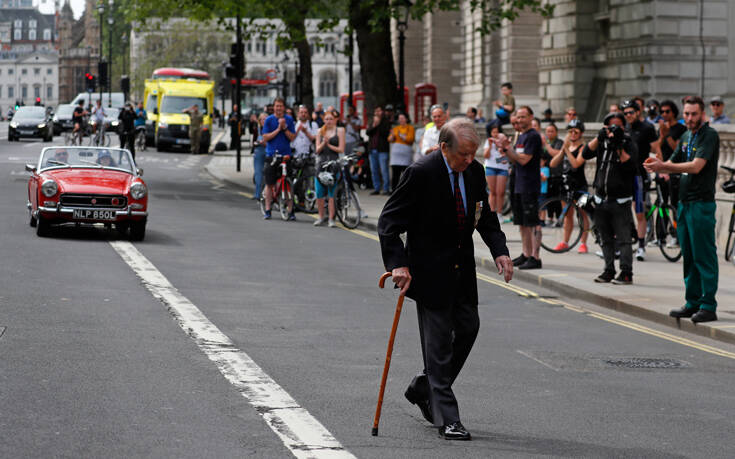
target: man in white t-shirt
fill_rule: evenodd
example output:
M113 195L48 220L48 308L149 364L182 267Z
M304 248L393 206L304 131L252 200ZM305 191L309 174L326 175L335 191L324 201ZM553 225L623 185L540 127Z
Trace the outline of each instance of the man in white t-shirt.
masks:
M433 105L430 110L433 125L425 130L422 140L421 147L422 154L427 155L440 148L439 143L439 133L442 127L446 122L447 118L446 114L441 105Z
M100 128L102 133L104 134L105 126L105 122L104 122L106 114L105 110L101 103L101 100L98 99L94 108L93 107L91 114L95 122L94 127L95 134L97 131L98 127Z
M296 138L291 142L291 146L294 151L296 156L305 155L310 153L318 130L318 125L316 122L309 119L309 112L305 105L301 105L298 110L298 120L295 126Z

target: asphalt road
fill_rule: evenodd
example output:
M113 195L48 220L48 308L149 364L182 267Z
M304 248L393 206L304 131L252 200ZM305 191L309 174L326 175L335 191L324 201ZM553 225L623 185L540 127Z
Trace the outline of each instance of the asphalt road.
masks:
M298 222L263 221L255 202L213 181L201 168L210 157L148 151L138 156L151 192L148 231L145 241L133 245L184 297L328 431L348 451L358 457L732 457L735 446L733 378L735 363L733 347L673 332L576 302L566 309L483 281L479 282L481 329L476 345L455 387L463 422L475 437L472 442L454 443L441 440L401 394L421 365L414 303L407 301L399 328L378 438L370 435L378 386L397 294L376 288L382 267L377 243L368 234L312 226L313 219L299 214ZM12 144L0 136L0 380L0 450L3 457L290 457L290 451L266 422L271 414L250 405L247 388L233 384L202 342L191 338L176 311L154 296L112 245L119 237L103 228L60 228L49 238L38 238L28 224L24 164L36 158L44 144L26 141ZM659 364L671 368L628 368L630 361ZM317 450L297 454L340 454L339 450ZM554 295L526 285L546 299Z

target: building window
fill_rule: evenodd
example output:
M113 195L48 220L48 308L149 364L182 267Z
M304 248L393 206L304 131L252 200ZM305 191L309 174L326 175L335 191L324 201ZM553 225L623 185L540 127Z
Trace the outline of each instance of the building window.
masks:
M42 69L38 68L34 68L34 75L40 75L40 70Z
M24 100L25 99L28 97L28 89L26 85L22 85L21 90L21 96Z
M251 53L252 51L252 43L253 42L249 41L247 43L247 53Z
M14 40L21 40L22 36L22 29L16 28L14 31Z
M41 87L37 85L33 87L34 91L34 98L40 98L41 96Z
M331 71L325 71L320 74L319 81L319 97L335 97L337 92L337 81L336 74Z
M51 29L47 29L49 28L43 30L43 40L46 41L50 41L51 39Z
M14 27L18 29L22 28L22 20L18 19L14 21Z
M2 85L0 85L0 99L2 96Z
M34 29L30 29L29 32L28 36L29 40L36 40L36 30Z
M29 23L29 28L34 29L37 27L37 21L35 20L30 20Z
M21 73L23 75L27 75L27 68L22 68Z
M14 69L13 68L9 68L8 70L8 74L11 75L15 74L14 73Z
M47 68L47 75L51 75L52 73L52 68Z
M10 98L11 98L15 97L14 92L14 86L8 86L7 91L7 97Z
M53 99L53 87L52 85L48 85L47 88L47 92L46 96L47 100Z

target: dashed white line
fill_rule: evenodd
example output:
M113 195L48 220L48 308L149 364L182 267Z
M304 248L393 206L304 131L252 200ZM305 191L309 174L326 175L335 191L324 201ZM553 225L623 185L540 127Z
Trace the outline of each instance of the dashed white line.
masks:
M251 404L296 458L355 458L333 436L329 431L256 364L245 352L237 348L231 339L221 331L192 303L177 290L156 267L129 242L121 241L111 241L112 247L133 270L153 296L165 304L179 325L196 343L199 348L215 363L222 374Z

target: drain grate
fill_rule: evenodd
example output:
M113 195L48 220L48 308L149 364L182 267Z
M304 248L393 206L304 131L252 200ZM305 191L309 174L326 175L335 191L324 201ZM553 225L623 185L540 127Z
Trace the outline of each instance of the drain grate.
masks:
M673 369L684 368L688 366L685 362L674 359L658 358L625 358L603 359L604 363L610 366L621 368L648 369Z

